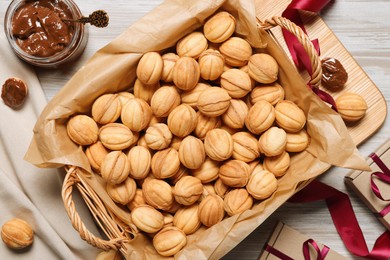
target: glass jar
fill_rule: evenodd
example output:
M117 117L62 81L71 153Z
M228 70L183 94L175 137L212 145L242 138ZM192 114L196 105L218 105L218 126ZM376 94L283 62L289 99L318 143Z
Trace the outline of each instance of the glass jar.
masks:
M4 27L6 36L8 41L16 55L23 60L35 66L50 68L55 68L76 58L84 51L88 38L88 33L87 28L84 24L77 22L65 21L64 17L70 20L74 20L82 17L82 13L77 6L72 0L34 0L30 1L22 0L13 0L10 4L5 14ZM36 28L30 29L22 28L19 35L13 32L13 23L15 15L24 19L31 5L42 7L48 7L59 10L67 15L63 14L56 16L57 23L48 24L46 28L42 27L43 22L41 20L45 20L48 16L40 20L36 18L39 24ZM62 43L55 45L49 42L44 42L44 39L49 39L46 33L52 29L56 29L58 24L64 24L67 26L65 36L60 39L68 38L66 44ZM41 52L32 54L30 50L35 48L35 50L40 48ZM47 52L45 48L55 46L55 50L51 49ZM36 23L27 22L22 20L22 23L30 25ZM33 42L37 39L41 41L40 43ZM28 36L29 29L32 33ZM26 8L23 14L22 12L23 8ZM40 32L33 35L36 31ZM61 18L62 22L58 22ZM47 15L47 8L45 11ZM22 34L23 31L26 35Z

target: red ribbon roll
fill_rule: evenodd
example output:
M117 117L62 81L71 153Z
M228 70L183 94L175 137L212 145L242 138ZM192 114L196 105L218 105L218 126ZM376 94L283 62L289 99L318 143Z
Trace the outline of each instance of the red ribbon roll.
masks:
M384 199L378 187L374 181L375 177L384 182L388 184L390 184L390 170L379 157L374 153L370 154L369 157L373 159L373 160L382 171L382 172L376 171L378 172L373 172L371 175L371 188L373 192L380 200L385 201L390 201L390 199ZM389 213L390 211L390 203L389 205L379 212L379 215L383 217Z
M347 249L353 254L358 256L370 258L370 259L387 260L390 258L390 231L386 231L377 239L371 252L369 252L368 248L361 229L358 223L349 198L348 195L323 183L314 180L307 186L292 197L289 201L301 203L318 201L319 200L325 200L334 224L339 234Z

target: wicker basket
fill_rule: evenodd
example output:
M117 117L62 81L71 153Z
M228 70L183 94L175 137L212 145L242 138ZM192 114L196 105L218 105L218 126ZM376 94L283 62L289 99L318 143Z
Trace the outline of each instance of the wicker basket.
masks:
M127 225L118 219L102 201L97 194L87 183L84 179L85 171L82 175L83 170L74 166L65 167L67 172L63 185L62 192L62 197L64 202L65 208L74 227L79 233L82 239L94 246L103 250L119 250L125 257L128 252L127 243L132 240L138 231L136 227L131 225ZM290 21L281 17L274 17L261 23L258 19L258 27L266 30L272 36L271 28L278 26L287 30L294 34L303 46L305 50L309 55L313 70L310 83L315 87L319 87L322 73L320 59L314 47L308 37L300 28ZM77 212L72 198L73 186L76 186L80 192L86 204L94 217L96 222L109 239L107 240L97 237L88 230ZM300 183L296 191L300 190L310 182L308 179L307 181Z

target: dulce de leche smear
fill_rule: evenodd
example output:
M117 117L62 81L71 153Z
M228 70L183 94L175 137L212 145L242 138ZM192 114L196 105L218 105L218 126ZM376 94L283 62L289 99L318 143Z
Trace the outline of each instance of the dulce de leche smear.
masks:
M24 102L26 98L28 92L28 88L26 84L23 80L16 78L8 78L3 85L1 93L1 97L6 105L14 109L15 109L21 106Z
M12 33L15 38L17 43L22 50L31 55L38 57L48 57L53 55L58 52L62 51L71 41L74 31L74 27L68 23L63 21L63 19L72 19L71 11L66 4L59 0L38 0L34 1L26 1L15 13L12 19Z

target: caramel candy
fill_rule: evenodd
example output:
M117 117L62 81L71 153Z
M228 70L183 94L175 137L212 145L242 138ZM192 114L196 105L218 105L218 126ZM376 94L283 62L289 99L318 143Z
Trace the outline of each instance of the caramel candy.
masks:
M327 88L331 90L338 90L344 87L344 86L348 79L348 74L343 66L340 61L334 58L326 58L321 61L322 67L322 76L321 83Z
M204 147L203 142L199 139L195 137L191 136L186 136L182 141L179 148L179 157L180 161L183 165L189 169L196 169L200 168L204 161L206 156Z
M221 126L221 118L219 117L209 117L205 115L198 111L197 114L197 123L196 127L194 131L195 135L200 139L203 140L208 132L213 129L217 128Z
M217 43L221 43L225 41L235 32L236 21L235 19L230 13L223 11L214 15L209 19L208 19L204 25L203 29L205 36L210 42Z
M188 105L184 104L179 105L179 106L172 110L168 117L168 126L171 132L175 135L179 137L184 137L188 135L195 129L197 122L197 118L195 110Z
M284 99L285 93L283 87L279 84L275 82L274 83L266 85L256 86L252 91L250 95L252 105L261 100L266 100L274 106L275 105L280 101Z
M137 76L137 77L143 84L148 85L153 85L157 83L160 79L162 74L163 68L163 62L162 58L159 53L155 52L148 52L143 55L138 64L136 72Z
M204 143L205 151L208 156L212 159L216 161L222 161L226 160L230 158L233 152L233 141L232 137L227 131L220 129L213 129L208 132L205 138Z
M249 194L255 199L262 200L267 198L271 196L276 190L278 185L277 180L274 175L270 172L266 170L260 170L252 173L248 183L246 186L246 188Z
M70 139L77 144L82 145L88 145L92 144L96 142L98 138L98 131L99 131L98 127L96 123L92 118L85 115L78 115L74 116L68 121L67 126L67 133Z
M176 46L176 50L177 54L181 57L191 57L196 59L200 56L202 52L206 50L208 46L208 43L206 37L200 32L193 32L180 39Z
M162 150L166 148L170 145L172 138L172 134L169 129L167 125L162 123L157 123L152 126L148 127L145 134L145 140L149 148L153 149L154 150Z
M198 61L199 63L200 69L200 73L201 77L205 80L215 80L219 78L224 71L224 58L219 51L211 49L208 49L201 54Z
M1 96L5 104L13 109L16 109L22 106L27 96L28 92L28 88L26 84L23 80L16 78L10 78L5 81L5 82L2 87Z
M248 107L245 103L244 101L237 99L233 99L230 101L230 105L228 109L222 116L223 123L227 126L234 129L239 129L244 127L246 117L247 117L249 110L248 112Z
M213 181L218 178L219 168L219 162L213 160L208 157L207 156L203 164L198 169L192 170L192 175L197 178L203 183L209 183Z
M306 130L303 129L296 133L287 133L286 151L289 152L300 152L306 149L308 146L310 142L310 138L306 131Z
M151 102L151 108L153 112L153 114L157 117L167 117L171 111L175 108L180 105L181 101L180 100L180 95L176 88L171 86L164 86L156 90L152 97Z
M354 93L345 92L340 95L336 100L336 104L338 111L338 112L345 122L355 122L359 120L365 116L366 111L368 107L366 102L363 98L363 97L358 94Z
M276 127L272 127L269 129L260 136L258 144L260 152L264 153L267 156L275 156L281 154L285 149L286 144L287 140L286 133L283 129Z
M188 206L193 204L199 199L203 192L203 186L200 180L195 177L189 176L185 176L179 180L175 185L172 192L173 192L174 197L177 202L183 205Z
M230 69L222 73L220 83L222 88L225 89L232 98L241 98L248 94L251 90L251 81L249 75L243 71L238 69Z
M131 178L125 178L127 179L123 182L118 184L115 184L107 183L106 190L107 188L107 192L112 199L114 201L123 205L125 205L129 203L134 197L137 189L136 184L136 182Z
M190 57L181 57L176 63L173 69L172 75L174 84L176 85L176 87L182 90L187 91L193 89L198 83L200 76L200 70L199 65L195 59Z
M249 170L249 165L242 161L236 160L229 160L222 165L219 170L219 179L226 185L230 187L238 188L243 187L247 184L250 175Z
M276 61L271 55L263 53L258 53L260 54L255 54L250 57L248 63L249 75L258 82L260 83L267 84L272 83L276 81L278 77L278 65Z
M123 108L121 114L121 119L124 125L128 127L133 131L138 132L146 128L151 120L152 115L152 111L148 104L144 100L137 98L129 100Z
M220 46L219 51L221 52L225 59L225 63L228 65L235 67L240 67L245 65L249 62L248 61L252 54L252 48L249 43L245 40L241 38L237 37L231 37Z
M100 172L100 169L102 162L107 154L108 154L108 151L100 141L97 141L97 142L91 145L86 149L85 153L87 157L92 168L98 172Z
M263 100L260 100L251 107L245 120L245 125L251 133L256 134L260 134L270 128L273 124L275 120L275 110L273 106L267 101Z
M109 123L100 128L99 133L99 138L103 145L107 148L111 150L123 150L129 147L133 142L133 135L130 129L126 126L122 124L118 123Z
M246 210L251 208L253 204L253 198L249 194L245 188L241 188L239 189L235 189L230 192L225 196L224 201L224 209L229 216L232 216L243 212Z
M199 205L198 211L198 215L201 222L201 223L207 227L210 227L222 221L223 217L224 217L225 213L223 205L223 200L218 195L214 195L210 194L203 199Z
M265 157L263 163L264 169L269 171L275 175L275 177L280 177L284 175L289 167L290 163L290 157L288 153L284 151L279 155L271 157Z
M260 156L260 154L258 146L258 140L251 134L247 132L238 132L232 135L233 141L233 152L232 157L235 159L240 160L244 162L249 162L253 161Z
M181 230L187 235L191 234L195 232L200 228L201 224L200 219L199 221L198 211L199 205L197 204L193 204L193 205L186 207L180 208L175 214L173 218L173 225L180 229Z
M174 199L171 186L166 182L164 180L152 179L146 179L142 185L142 190L145 201L154 208L167 211L172 205L174 201Z
M127 155L129 163L130 171L130 176L135 179L141 179L145 178L148 174L150 170L151 164L151 155L148 149L142 146L135 146L129 150L128 155Z
M119 151L113 151L109 153L108 153L104 159L101 166L101 175L106 182L113 184L118 184L122 182L129 176L130 170L130 164L128 160L126 155L123 152Z
M134 208L131 213L131 219L135 226L141 230L148 233L153 233L157 232L163 228L164 224L164 218L161 212L160 212L154 208L148 205L141 205L139 206Z
M187 239L185 233L176 227L167 227L165 228L164 228L154 236L153 241L153 245L156 250L160 255L165 256L172 256L181 250L186 244L187 243Z
M157 152L153 155L151 163L151 168L154 176L159 179L163 179L171 177L176 174L179 169L180 165L180 162L178 152L172 148L167 148L165 149Z
M161 80L167 82L172 82L173 80L172 74L173 70L173 68L176 62L180 57L174 53L167 53L163 55L162 54L163 66L163 71L161 76Z
M230 105L231 98L226 90L219 87L211 87L203 91L199 96L197 105L200 112L207 116L212 117L216 117L221 115L226 112Z
M97 98L94 102L92 106L92 116L95 121L100 124L106 124L115 122L119 117L121 113L121 103L119 99L117 94L106 94Z
M33 243L34 237L34 232L30 225L25 221L18 218L14 218L4 223L1 229L1 237L6 246L12 249L20 250L25 248L29 246Z
M304 126L306 122L306 117L302 109L299 108L294 102L287 100L281 100L275 107L275 115L276 123L287 132L297 132L301 130Z

